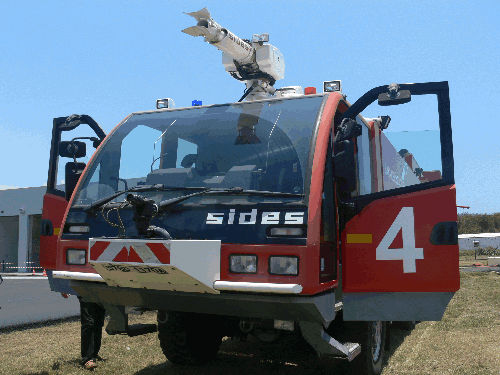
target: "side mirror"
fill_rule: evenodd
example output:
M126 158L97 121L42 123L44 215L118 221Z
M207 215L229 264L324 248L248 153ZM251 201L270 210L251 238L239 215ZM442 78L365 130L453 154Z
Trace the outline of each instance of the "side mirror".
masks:
M92 144L95 149L97 149L101 143L102 140L95 137L91 137L90 139L93 143Z
M343 192L351 192L355 190L357 185L356 176L356 168L354 146L353 141L345 140L340 142L336 142L334 146L335 148L335 154L333 158L334 166L334 177L338 180L340 189Z
M79 162L68 162L65 166L65 190L66 200L69 200L75 188L77 183L85 168L86 164Z
M356 138L362 134L362 129L361 125L354 120L349 118L344 118L336 130L335 143L339 143L342 141L351 139Z
M384 106L397 105L407 103L411 101L411 92L408 90L399 90L399 85L393 83L388 86L388 90L386 93L382 93L378 95L378 103L380 106Z
M77 141L61 141L59 144L59 156L64 157L74 158L78 158L86 156L86 146L85 142Z

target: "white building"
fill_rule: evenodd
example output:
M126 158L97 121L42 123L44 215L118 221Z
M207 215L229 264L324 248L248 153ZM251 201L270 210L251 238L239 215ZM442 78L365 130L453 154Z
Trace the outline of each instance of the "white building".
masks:
M39 264L39 245L43 199L46 189L45 185L41 187L17 188L2 187L0 191L0 272L32 271L32 266Z
M479 234L464 234L458 235L459 250L473 250L476 248L482 248L491 247L496 249L500 248L500 233L481 233Z

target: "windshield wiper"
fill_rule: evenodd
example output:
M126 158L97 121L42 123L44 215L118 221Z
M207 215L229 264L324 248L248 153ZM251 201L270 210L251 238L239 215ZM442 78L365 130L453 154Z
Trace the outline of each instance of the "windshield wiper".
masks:
M127 193L131 193L151 191L164 191L187 190L198 190L197 192L190 194L162 201L158 204L159 212L169 206L174 205L192 197L205 194L237 194L282 197L295 197L300 198L304 196L303 194L254 190L247 190L240 187L226 188L188 187L169 187L162 184L157 184L155 185L143 185L132 187L133 188L118 191L108 196L95 201L92 204L85 208L85 211L92 211L102 206L123 194Z
M95 201L84 209L87 211L92 211L102 206L116 198L121 195L127 193L137 192L156 191L162 191L185 190L203 190L207 188L203 187L169 187L162 184L158 184L154 185L141 185L133 187L132 188L118 191L108 196Z
M244 189L240 187L235 187L226 189L220 188L210 188L194 193L170 199L162 201L158 204L158 212L165 211L169 207L195 196L210 194L218 195L219 194L239 194L250 195L288 197L295 197L299 198L305 196L302 194L290 193L278 192L255 190L250 190Z

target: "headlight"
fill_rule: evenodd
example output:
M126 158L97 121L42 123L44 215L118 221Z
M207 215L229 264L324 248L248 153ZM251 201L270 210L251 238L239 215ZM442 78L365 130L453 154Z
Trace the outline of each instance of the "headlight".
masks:
M86 264L86 250L82 249L68 249L66 253L66 263L70 265L82 265Z
M305 235L305 228L303 227L269 227L268 232L270 237L304 237Z
M257 255L230 255L230 272L237 273L257 273Z
M87 225L68 225L68 232L71 233L89 233L89 226Z
M271 256L269 259L269 273L277 275L298 275L299 258L295 256Z

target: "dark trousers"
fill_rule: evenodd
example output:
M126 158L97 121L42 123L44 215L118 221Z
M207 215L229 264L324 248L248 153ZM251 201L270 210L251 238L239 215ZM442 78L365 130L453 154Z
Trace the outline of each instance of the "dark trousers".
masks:
M84 301L79 297L80 305L81 329L81 348L82 364L86 363L88 360L96 358L100 349L102 334L102 328L104 323L105 309L98 304Z

